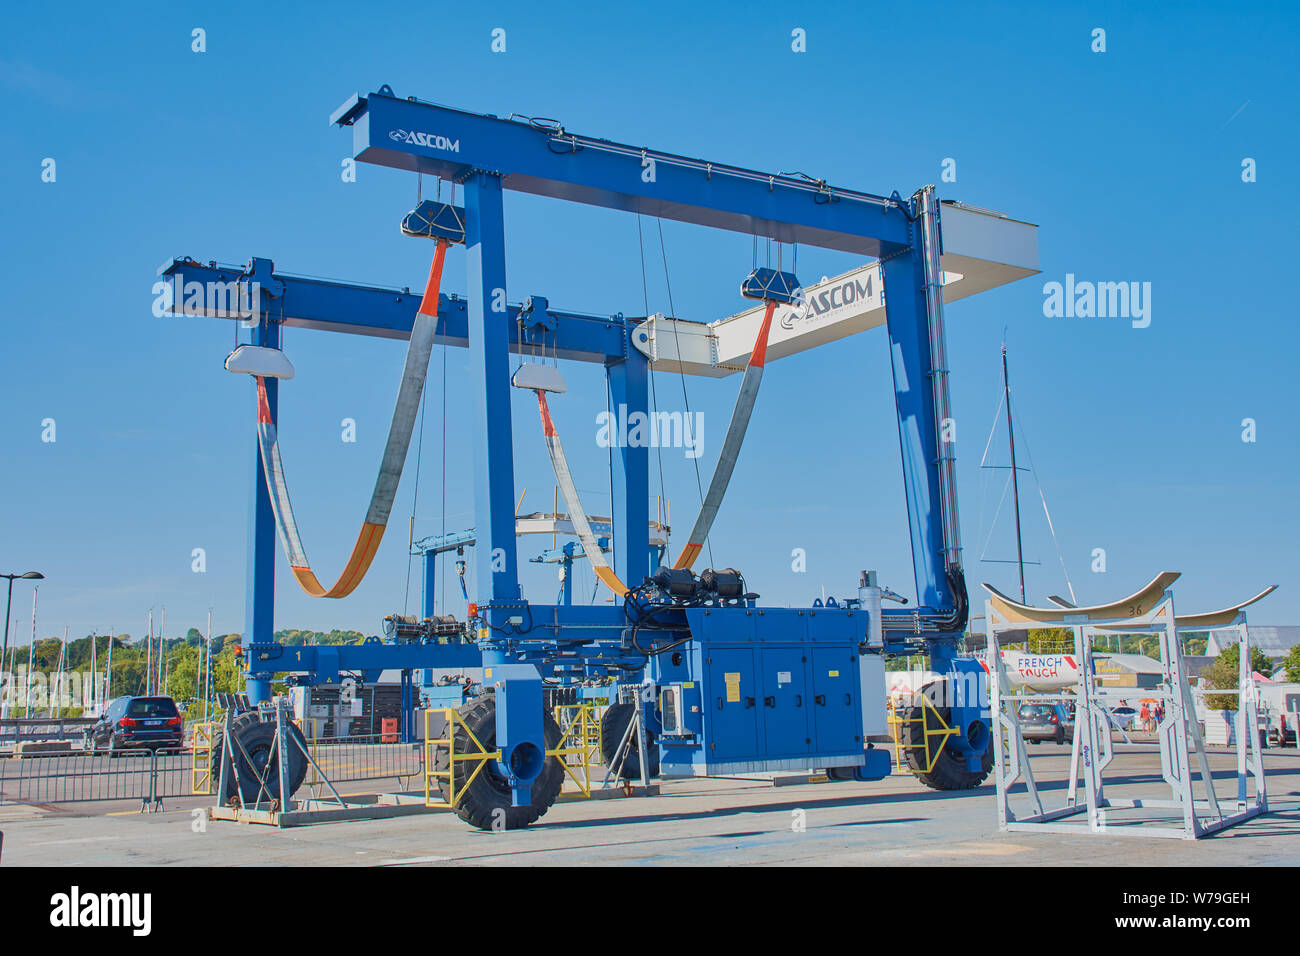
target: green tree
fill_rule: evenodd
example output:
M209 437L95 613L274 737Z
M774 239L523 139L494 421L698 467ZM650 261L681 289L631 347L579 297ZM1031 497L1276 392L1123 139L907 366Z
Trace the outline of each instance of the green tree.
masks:
M243 659L235 657L232 644L231 648L223 649L222 654L213 654L213 686L214 692L237 693L243 691Z
M1210 688L1225 690L1238 688L1240 655L1239 646L1235 644L1222 651L1206 670L1203 676ZM1207 707L1213 710L1235 710L1238 706L1238 694L1230 695L1206 695ZM1251 646L1250 666L1253 671L1267 672L1272 664L1270 660L1259 648Z
M1035 654L1049 654L1072 653L1074 649L1074 636L1071 628L1036 628L1029 631L1027 641L1027 652Z
M364 640L365 635L358 631L333 629L329 632L320 632L296 629L284 629L274 633L275 641L286 644L321 645L330 645L358 643Z
M1300 682L1300 644L1296 644L1290 650L1287 656L1284 660L1287 680L1291 682Z
M168 662L169 666L166 683L165 693L178 701L189 701L201 694L201 687L197 686L199 671L199 648L185 646L170 654Z

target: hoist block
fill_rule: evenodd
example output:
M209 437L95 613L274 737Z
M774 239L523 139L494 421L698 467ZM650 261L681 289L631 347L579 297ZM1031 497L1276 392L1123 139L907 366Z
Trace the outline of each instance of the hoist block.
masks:
M244 373L259 377L285 380L294 378L294 368L283 351L279 349L244 344L237 347L225 360L225 368L234 373Z
M465 213L463 208L431 200L425 200L403 218L401 230L405 236L421 238L443 239L455 244L464 244L466 240Z
M770 301L787 304L798 304L802 296L802 289L794 273L777 271L769 268L755 268L741 285L741 294L748 298Z

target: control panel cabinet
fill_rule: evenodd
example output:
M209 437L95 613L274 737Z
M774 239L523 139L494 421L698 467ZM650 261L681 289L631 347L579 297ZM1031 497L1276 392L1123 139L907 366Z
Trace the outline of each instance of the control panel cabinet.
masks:
M663 728L659 738L663 776L713 775L860 766L864 759L864 706L869 714L884 706L883 668L878 660L869 660L865 672L860 647L867 633L867 613L855 609L699 608L686 612L693 636L690 644L653 658Z

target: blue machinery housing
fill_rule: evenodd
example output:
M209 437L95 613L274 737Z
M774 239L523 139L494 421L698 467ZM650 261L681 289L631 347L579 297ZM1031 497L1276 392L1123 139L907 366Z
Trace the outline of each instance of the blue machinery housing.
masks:
M471 350L473 433L486 437L474 449L477 614L468 639L449 637L325 647L282 646L272 639L276 533L260 457L255 452L245 648L250 699L266 699L273 675L288 673L301 683L332 683L348 672L375 679L382 670L401 669L410 704L410 675L425 668L484 668L484 688L495 692L498 766L517 807L527 803L546 748L542 688L607 677L646 687L665 775L829 767L866 779L888 774L887 752L869 745L886 737L883 654L928 654L930 670L958 677L976 664L956 656L956 642L966 623L967 594L961 568L951 447L940 442L940 424L948 415L939 264L939 207L931 186L906 199L843 190L804 178L762 173L572 134L551 121L502 119L396 97L387 89L348 99L331 121L352 129L357 160L451 180L464 186L468 297L441 296L437 342ZM614 607L531 603L521 593L517 570L509 356L545 336L548 351L563 359L604 364L613 406L648 412L650 363L630 339L640 320L557 311L540 295L501 310L506 277L503 195L507 189L874 257L881 260L918 606L880 611L880 591L866 572L857 600L806 609L764 608L720 571L717 587L684 594L650 582L650 454L646 447L619 447L613 457L612 564L634 592ZM420 294L282 275L264 258L241 270L178 258L160 271L177 282L225 282L260 291L253 344L278 348L281 325L399 338L408 337ZM946 744L969 772L979 771L988 742L987 713L975 699L953 703L950 721L962 731ZM267 380L267 399L274 415L278 382Z

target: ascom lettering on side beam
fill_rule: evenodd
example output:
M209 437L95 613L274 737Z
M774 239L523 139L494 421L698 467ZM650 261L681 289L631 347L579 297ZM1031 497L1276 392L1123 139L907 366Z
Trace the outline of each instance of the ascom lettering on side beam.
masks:
M865 311L881 307L883 303L879 295L880 285L874 266L829 285L814 288L805 292L802 305L787 309L778 320L781 329L793 332L799 332L839 318L845 313Z
M411 131L396 129L387 134L392 141L421 146L442 151L459 153L460 149L459 140L452 140L442 135L417 131Z

